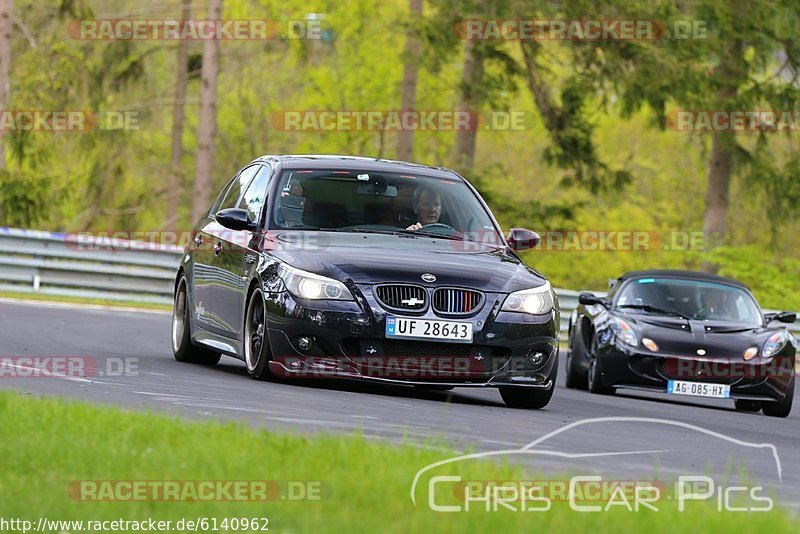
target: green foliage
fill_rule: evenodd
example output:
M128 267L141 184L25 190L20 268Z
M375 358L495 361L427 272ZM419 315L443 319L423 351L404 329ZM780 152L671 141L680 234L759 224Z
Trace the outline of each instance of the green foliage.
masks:
M269 153L338 153L393 158L397 133L382 131L286 131L276 127L275 120L286 110L398 110L405 30L416 27L423 39L416 109L449 111L457 107L464 43L453 30L458 21L471 18L657 19L670 28L678 20L707 20L708 39L537 43L535 60L559 110L558 132L546 126L529 90L525 59L518 41L478 42L485 65L481 112L525 111L528 118L522 130L479 130L474 171L468 177L487 199L504 227L526 226L538 231L630 229L657 232L701 231L710 136L668 130L670 113L674 108L707 109L717 105L717 92L736 78L737 98L730 106L797 110L799 99L794 67L800 64L796 7L790 0L749 4L744 17L738 1L656 2L461 0L429 0L422 20L410 20L406 0L322 0L311 5L275 0L225 0L224 18L303 20L311 13L324 14L323 25L335 35L332 40L223 41L218 104L218 130L213 187L217 188L254 156ZM47 109L138 112L138 129L125 131L13 132L5 135L7 169L0 178L0 224L58 230L161 229L165 222L173 86L176 72L176 43L167 41L119 42L74 40L67 35L70 21L139 9L142 18L179 17L179 2L172 3L173 12L143 6L138 0L32 0L14 5L26 34L15 24L10 109ZM715 255L725 273L742 276L771 308L800 308L796 302L800 192L800 157L793 134L737 134L737 179L732 183L728 247ZM653 267L698 268L704 258L696 249L646 252L529 252L523 257L560 286L604 289L607 279L629 269ZM178 229L190 228L189 210L197 132L199 80L195 75L188 84ZM454 131L416 131L415 159L426 164L453 166ZM742 64L732 73L719 67L732 41L739 42ZM197 70L203 43L189 45L190 64ZM756 261L766 266L759 277Z
M728 247L715 248L709 255L710 260L720 265L720 274L738 279L749 286L753 290L761 305L766 308L784 310L800 310L800 258L779 258L774 256L769 249L756 246Z
M0 174L0 217L5 225L26 228L49 220L47 210L42 208L47 203L46 188L47 177L36 172L12 171L1 169Z

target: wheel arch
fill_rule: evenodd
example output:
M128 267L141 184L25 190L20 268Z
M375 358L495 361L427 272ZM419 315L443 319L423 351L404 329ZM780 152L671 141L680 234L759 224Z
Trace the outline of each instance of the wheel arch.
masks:
M179 282L181 278L181 277L185 275L185 270L183 266L181 265L178 270L175 277L173 287L173 298L174 298L177 292ZM187 286L188 284L188 279L187 281Z

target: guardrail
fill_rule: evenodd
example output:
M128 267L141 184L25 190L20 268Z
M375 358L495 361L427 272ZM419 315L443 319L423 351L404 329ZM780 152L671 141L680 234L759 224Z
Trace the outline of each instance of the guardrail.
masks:
M4 228L0 228L0 291L8 291L48 295L106 299L170 304L172 300L173 283L182 250L177 247L158 246L126 240L100 239L78 235Z
M171 304L174 278L183 248L167 245L156 245L121 239L97 238L88 236L7 228L0 228L0 291L103 299L113 301L132 301ZM570 315L577 305L579 291L556 289L561 309L561 327L562 339L566 332ZM800 321L788 327L800 337ZM600 297L603 292L593 292Z

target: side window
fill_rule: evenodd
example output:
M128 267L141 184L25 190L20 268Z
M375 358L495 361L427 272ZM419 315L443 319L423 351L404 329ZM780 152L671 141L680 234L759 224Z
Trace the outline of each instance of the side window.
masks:
M222 203L228 194L228 193L233 186L237 176L232 177L229 181L218 195L215 201L210 210L210 214L214 214L219 210Z
M260 165L253 165L242 170L239 174L233 181L225 196L216 211L237 207L239 200L253 177L261 167Z
M240 208L247 210L251 221L260 222L260 215L266 199L268 182L270 174L270 168L266 166L262 166L260 170L245 192L238 206Z

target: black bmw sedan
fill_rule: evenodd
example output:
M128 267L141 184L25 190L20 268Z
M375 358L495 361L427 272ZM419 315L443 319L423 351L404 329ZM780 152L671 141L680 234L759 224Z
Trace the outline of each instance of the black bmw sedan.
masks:
M205 216L196 224L176 277L172 335L173 352L177 361L215 364L223 354L244 360L248 374L257 379L351 378L442 389L464 386L498 388L507 406L541 409L552 399L557 369L559 311L556 296L544 276L524 264L514 252L538 245L539 237L529 230L512 229L506 238L480 195L463 177L448 169L393 161L341 156L264 156L249 163L229 181Z
M566 365L566 386L572 388L588 388L591 392L609 394L619 387L664 392L670 395L733 399L738 410L760 412L770 416L787 417L791 411L795 384L796 340L785 327L774 327L775 322L794 323L797 314L790 312L764 314L749 289L738 281L701 272L660 270L629 272L617 279L605 299L586 292L579 295L579 304L569 321L569 346Z

